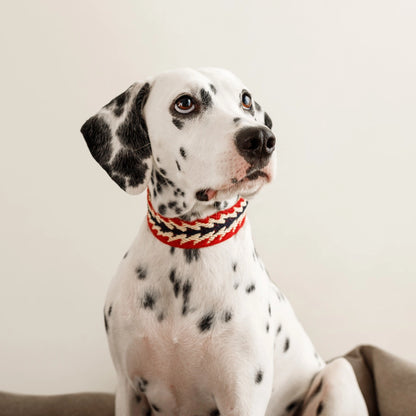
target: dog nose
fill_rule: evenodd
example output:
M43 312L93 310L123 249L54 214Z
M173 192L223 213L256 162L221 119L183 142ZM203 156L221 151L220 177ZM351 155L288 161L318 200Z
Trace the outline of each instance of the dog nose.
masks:
M264 167L268 161L275 148L276 139L273 133L268 129L261 127L247 127L238 131L235 137L236 146L238 151L244 158L248 162L259 168Z

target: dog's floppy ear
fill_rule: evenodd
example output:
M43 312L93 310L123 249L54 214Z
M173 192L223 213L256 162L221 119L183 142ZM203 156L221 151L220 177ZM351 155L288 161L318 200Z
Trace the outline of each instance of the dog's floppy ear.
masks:
M124 190L131 194L138 194L146 188L151 173L152 155L151 146L145 121L143 117L143 109L150 91L150 84L141 82L133 84L126 91L115 98L102 108L98 113L87 120L82 127L81 131L92 155L114 181Z

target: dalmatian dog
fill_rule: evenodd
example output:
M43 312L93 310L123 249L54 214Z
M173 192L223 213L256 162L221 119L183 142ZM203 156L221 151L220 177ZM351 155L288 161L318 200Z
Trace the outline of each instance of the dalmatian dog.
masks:
M151 415L188 416L316 416L359 416L369 414L351 366L343 359L337 359L326 365L317 353L294 313L286 297L271 280L254 247L246 214L247 201L274 177L276 139L272 131L272 121L242 82L226 70L209 68L200 70L186 69L173 70L134 84L84 123L81 130L92 156L121 188L131 194L142 193L147 187L149 211L134 242L124 257L110 286L104 309L104 316L110 351L117 374L116 416Z

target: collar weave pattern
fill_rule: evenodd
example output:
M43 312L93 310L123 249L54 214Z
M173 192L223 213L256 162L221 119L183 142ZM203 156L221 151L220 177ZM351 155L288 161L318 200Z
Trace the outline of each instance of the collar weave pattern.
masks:
M149 228L154 236L162 242L170 246L185 249L193 249L211 246L225 241L234 235L241 229L245 222L246 216L246 209L248 202L241 197L236 204L228 209L220 211L206 218L193 221L185 221L178 218L168 218L161 215L154 210L148 194L148 207L147 220Z

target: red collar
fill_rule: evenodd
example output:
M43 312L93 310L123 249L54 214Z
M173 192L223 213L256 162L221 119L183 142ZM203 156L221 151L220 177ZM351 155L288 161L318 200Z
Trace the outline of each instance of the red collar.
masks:
M179 218L168 218L161 215L155 211L151 203L149 193L148 195L148 207L147 220L149 228L155 237L167 245L179 248L188 249L193 249L206 247L218 244L228 239L237 233L245 223L246 215L245 211L248 203L245 199L240 198L235 205L225 210L219 211L212 215L205 218L192 221L185 221Z

